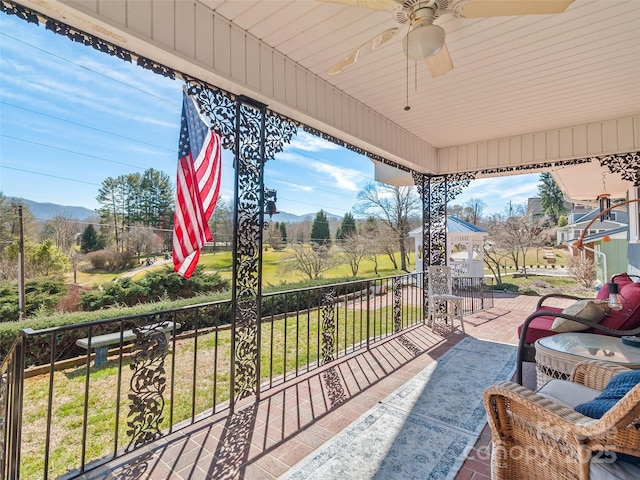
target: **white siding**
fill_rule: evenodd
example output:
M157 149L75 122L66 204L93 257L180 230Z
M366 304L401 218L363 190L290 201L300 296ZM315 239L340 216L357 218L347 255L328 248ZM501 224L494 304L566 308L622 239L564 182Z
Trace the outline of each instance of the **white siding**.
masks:
M449 173L457 171L465 171L541 163L640 150L640 115L615 120L548 131L485 142L441 149L439 149L439 173Z

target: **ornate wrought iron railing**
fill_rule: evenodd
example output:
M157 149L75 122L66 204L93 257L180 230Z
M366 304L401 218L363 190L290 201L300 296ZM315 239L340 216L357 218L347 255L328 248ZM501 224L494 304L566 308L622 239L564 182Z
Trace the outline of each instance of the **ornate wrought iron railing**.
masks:
M262 295L257 341L248 349L233 353L232 310L231 300L34 331L24 330L1 366L0 400L1 456L3 478L51 478L62 475L72 478L90 470L98 465L209 416L229 412L234 403L231 371L243 368L243 362L259 362L259 393L418 324L424 322L423 274L419 273L316 287ZM478 304L475 297L486 294L471 279L469 284L460 284L459 293L469 299L469 308L487 307L487 299ZM335 388L331 392L333 404L339 403L344 395L338 382L332 382L332 368L322 373ZM109 355L96 359L95 350L106 347Z
M494 303L493 289L492 280L490 284L486 284L486 279L481 277L453 276L453 293L463 298L463 313L466 314L479 311L493 307Z

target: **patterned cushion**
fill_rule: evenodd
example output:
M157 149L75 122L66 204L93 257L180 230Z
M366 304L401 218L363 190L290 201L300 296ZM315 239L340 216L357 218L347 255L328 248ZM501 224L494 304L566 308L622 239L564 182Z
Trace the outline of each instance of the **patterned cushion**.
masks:
M614 376L608 383L600 395L591 401L580 404L575 407L575 410L584 415L593 418L599 419L630 391L634 387L640 383L640 370L634 370L622 373Z
M634 370L615 375L608 383L600 395L592 400L575 406L574 409L578 412L589 417L599 419L605 414L632 389L640 383L640 370ZM616 453L617 459L631 464L640 465L640 457L636 457L628 454Z

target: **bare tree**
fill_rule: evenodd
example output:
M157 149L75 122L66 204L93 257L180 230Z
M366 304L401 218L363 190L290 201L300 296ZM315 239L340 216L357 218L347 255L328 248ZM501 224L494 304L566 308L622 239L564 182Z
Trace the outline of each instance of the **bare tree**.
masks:
M377 242L378 250L382 253L386 254L392 262L394 269L398 269L397 258L396 260L397 242L397 238L394 231L386 225L382 224L379 229L375 241Z
M307 216L303 221L290 224L288 228L288 241L294 243L309 243L311 236L312 218Z
M232 245L233 235L233 205L220 199L217 202L211 218L209 222L210 230L214 240L214 253L218 246L230 247Z
M523 271L526 279L527 276L526 263L526 254L530 248L542 245L542 234L543 230L542 225L530 215L519 217L515 216L507 219L502 226L503 230L502 241L504 246L508 247L511 252L517 252L514 259L516 269L519 269L519 255L522 254Z
M280 225L278 222L269 222L266 230L265 235L266 244L270 245L274 250L283 250L283 240Z
M156 230L150 227L138 224L130 228L127 232L125 238L126 243L132 250L136 252L138 262L140 262L141 255L149 255L162 249L162 239Z
M499 215L494 215L487 220L487 230L489 234L489 238L484 247L484 262L495 277L497 284L502 284L500 264L507 257L513 260L516 270L518 269L522 258L523 272L527 277L526 262L526 255L530 248L541 246L543 239L543 229L541 224L530 215L520 216L513 216L506 219Z
M379 238L379 230L378 221L373 217L369 217L362 225L361 234L365 239L367 243L368 258L374 263L374 271L376 276L378 276L378 254L382 253L381 244ZM395 258L393 258L394 263L395 265Z
M494 277L498 286L502 285L502 279L500 267L500 261L507 256L500 252L492 242L488 241L484 243L484 249L483 256L484 262L487 267L491 272Z
M480 199L472 198L465 202L463 212L464 220L474 225L478 224L486 207L486 203Z
M353 232L340 242L339 247L342 252L342 256L346 259L351 269L352 276L357 276L361 261L368 255L371 243L366 237L357 232Z
M290 249L289 261L283 263L283 272L297 271L306 276L311 280L318 278L325 271L332 267L335 263L333 250L323 245L319 246L315 249L308 245L298 244L293 244Z
M50 239L57 248L63 252L67 253L71 252L72 248L76 242L76 238L81 232L78 222L72 219L70 215L62 213L55 216L50 220L45 223L42 234L43 240Z
M376 217L393 232L400 250L401 269L407 272L407 250L406 243L410 229L410 216L419 208L420 200L413 187L401 187L383 184L369 183L358 195L359 200L354 209L356 213ZM396 269L395 259L392 260Z

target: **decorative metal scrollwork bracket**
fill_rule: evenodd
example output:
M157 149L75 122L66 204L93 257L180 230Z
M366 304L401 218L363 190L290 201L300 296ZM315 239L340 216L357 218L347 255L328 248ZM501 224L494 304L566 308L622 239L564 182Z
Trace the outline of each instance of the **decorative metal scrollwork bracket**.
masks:
M335 330L335 316L336 294L335 287L330 287L322 290L321 316L322 334L322 364L327 364L334 360L336 355L334 338Z
M160 427L164 418L163 413L165 403L164 394L167 383L164 366L168 343L164 332L156 326L153 318L144 325L132 328L136 338L133 350L134 354L130 367L133 372L130 382L130 391L128 395L130 402L127 423L128 429L126 433L130 440L126 450L129 451L152 441L161 436L161 431Z

